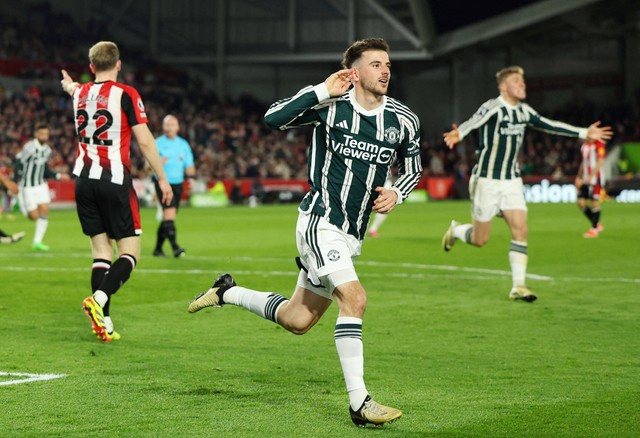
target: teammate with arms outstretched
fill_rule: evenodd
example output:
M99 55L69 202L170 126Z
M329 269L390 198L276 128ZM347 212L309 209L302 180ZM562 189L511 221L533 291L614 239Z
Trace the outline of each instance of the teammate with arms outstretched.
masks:
M581 146L581 151L582 161L575 180L578 198L578 205L590 222L591 228L582 236L586 238L596 238L603 229L600 219L601 210L600 207L600 195L605 183L605 175L602 167L604 163L606 155L606 148L604 143L600 141L586 142Z
M300 204L296 231L299 275L293 296L289 300L277 293L261 292L238 286L229 274L220 275L209 291L197 297L189 306L189 312L196 312L205 307L231 304L243 307L264 318L275 322L294 334L304 334L313 327L335 299L339 308L334 337L349 396L349 410L352 421L357 425L382 424L399 418L402 414L399 410L379 404L371 399L364 382L364 358L362 336L362 321L368 297L354 269L353 260L359 255L371 212L389 213L408 196L417 183L421 173L418 118L407 106L386 96L391 74L387 43L381 39L365 39L353 43L345 52L342 64L344 69L332 74L322 83L304 88L292 97L281 100L271 105L265 116L265 122L270 126L281 130L308 125L314 126L308 161L310 190ZM398 180L389 190L383 187L395 156L398 164Z
M475 129L479 129L479 144L476 152L478 162L473 168L470 183L470 194L472 202L472 224L460 224L454 220L443 237L442 244L445 251L450 251L456 240L480 247L486 244L489 240L493 216L501 215L509 227L512 239L509 250L509 258L512 274L512 288L509 294L509 299L530 302L537 300L537 296L528 289L525 282L528 257L527 230L527 210L518 160L527 127L555 134L597 140L607 140L613 135L610 127L603 127L597 122L586 128L579 128L543 117L523 101L526 97L526 87L523 68L512 65L495 73L500 96L484 103L471 118L443 135L448 148L452 148Z
M132 184L130 169L130 140L133 132L142 153L156 174L164 203L170 203L172 198L171 188L166 178L153 136L147 125L147 117L142 100L135 88L116 82L121 66L119 49L114 42L100 41L89 50L90 69L95 76L94 82L79 85L63 70L61 83L64 90L72 96L78 142L78 153L73 172L77 176L75 191L78 216L84 233L90 237L93 260L91 279L93 294L83 301L83 309L91 321L92 327L99 339L106 342L120 338L113 325L110 315L111 296L127 281L140 256L140 241L141 227L138 200ZM113 246L112 239L116 241L118 257L112 264Z

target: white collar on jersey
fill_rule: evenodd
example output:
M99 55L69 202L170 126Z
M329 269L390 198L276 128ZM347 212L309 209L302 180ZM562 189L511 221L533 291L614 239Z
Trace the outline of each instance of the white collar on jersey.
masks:
M378 107L372 110L367 110L360 105L357 101L355 97L355 88L352 88L349 92L349 99L351 103L356 110L358 112L366 116L375 116L383 112L387 102L387 96L383 96L383 100L382 104Z
M510 109L515 109L519 106L520 102L519 102L515 105L513 105L507 102L502 96L503 95L499 95L498 100L505 106Z

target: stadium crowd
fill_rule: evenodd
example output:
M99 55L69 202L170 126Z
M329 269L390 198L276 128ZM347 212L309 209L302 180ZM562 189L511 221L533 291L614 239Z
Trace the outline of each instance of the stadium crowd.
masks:
M189 141L194 153L198 179L205 183L220 179L253 178L306 179L306 154L309 132L305 130L279 132L268 129L261 119L269 103L260 102L250 96L242 96L235 100L219 97L208 91L196 80L184 80L186 72L166 70L161 74L149 61L140 61L136 71L126 70L121 75L122 82L134 85L141 92L150 120L150 129L156 135L161 135L161 120L167 114L177 115L181 125L180 135ZM29 28L0 20L0 64L22 62L21 67L14 75L30 85L20 90L5 89L0 76L0 160L9 169L15 155L32 136L35 122L47 122L51 130L50 142L54 152L50 166L58 171L70 172L74 163L76 138L69 99L58 86L60 62L86 68L85 49L69 47L66 32L74 35L91 33L77 28L69 17L61 16L55 19L66 24L54 35L37 30L46 28L36 25L51 16L46 4L32 6ZM523 175L545 175L560 179L574 176L580 163L579 142L575 139L545 135L529 129L520 162ZM593 119L612 125L616 134L609 146L625 140L640 140L640 119L637 105L621 104L604 108L588 102L575 102L555 112L536 107L545 116L580 126L587 126ZM453 176L458 179L467 179L475 160L476 137L472 135L452 150L447 149L441 134L449 127L443 127L441 132L422 133L422 162L425 176ZM146 171L140 151L135 146L132 150L132 174L146 176ZM74 72L84 81L92 79L88 70ZM43 59L47 62L23 62ZM187 89L177 84L189 84ZM99 23L89 28L99 28Z
M137 86L143 96L150 120L150 128L156 135L161 135L161 120L167 114L175 114L181 122L181 136L187 139L193 148L198 178L206 182L220 179L253 178L306 179L307 130L282 133L268 129L261 119L267 106L246 95L235 101L229 99L219 100L215 95L192 88L187 94L183 90L157 86L151 82ZM13 158L25 142L32 138L34 124L43 120L51 127L51 145L54 150L51 167L58 171L70 172L76 155L75 144L76 140L69 99L58 90L34 84L29 89L15 92L0 89L0 155L5 165L9 166ZM521 167L524 175L548 175L558 179L575 175L580 161L579 144L576 139L545 135L530 129L527 134L524 150L521 156ZM460 179L466 179L475 160L475 138L472 136L453 150L447 148L440 133L422 133L422 158L425 176L454 176ZM580 113L577 106L551 115L551 117L585 126L584 120L602 120L606 123L613 123L617 136L610 144L623 140L640 140L640 124L630 108L621 107ZM133 173L145 173L144 162L137 148L133 148Z

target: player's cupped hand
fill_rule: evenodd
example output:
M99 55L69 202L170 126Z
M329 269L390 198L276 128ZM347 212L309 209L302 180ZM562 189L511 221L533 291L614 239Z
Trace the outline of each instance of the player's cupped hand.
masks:
M355 68L345 69L336 72L329 76L325 81L330 96L334 97L342 94L350 88L350 86L358 80L357 72Z

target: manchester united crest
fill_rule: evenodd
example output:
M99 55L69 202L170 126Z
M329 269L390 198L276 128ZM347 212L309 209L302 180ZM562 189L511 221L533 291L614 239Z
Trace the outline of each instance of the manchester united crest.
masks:
M384 137L386 141L390 144L396 144L399 140L399 138L400 134L398 129L394 127L388 127L384 132Z

